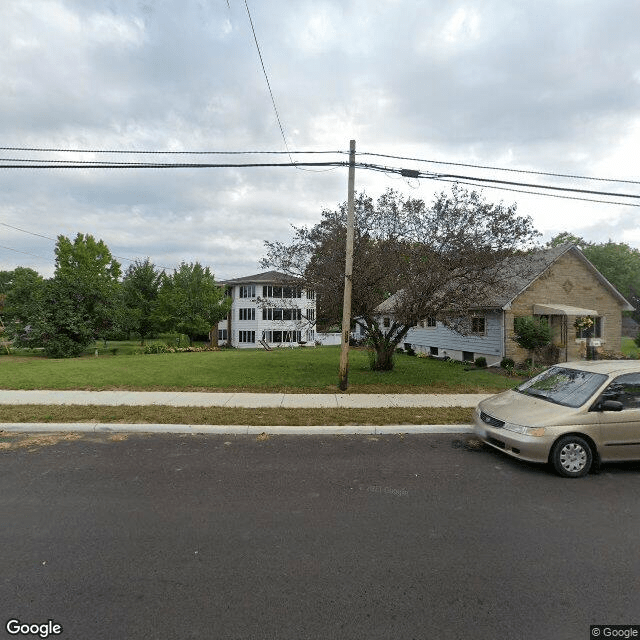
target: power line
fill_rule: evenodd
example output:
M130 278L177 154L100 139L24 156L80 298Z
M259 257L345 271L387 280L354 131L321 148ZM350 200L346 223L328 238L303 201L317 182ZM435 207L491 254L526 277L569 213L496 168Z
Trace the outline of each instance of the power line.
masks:
M335 167L348 166L347 162L315 162L261 163L165 163L98 161L56 160L14 159L0 159L0 168L10 169L8 168L19 169L23 168L36 169L69 168L109 168L132 169L147 168L158 169L171 168L175 169L182 168L242 168L265 167Z
M6 223L0 222L0 225L25 233L53 241L55 241L55 239L48 236L25 230Z
M57 239L44 235L23 229L6 223L0 222L0 225L31 235L39 237L55 242L57 242ZM120 260L124 260L132 263L138 261L139 258L135 259L119 256L112 254L112 257ZM153 265L158 268L164 270L171 270L172 268L168 267L164 267L160 265ZM29 255L36 255L34 254L26 254ZM3 247L9 249L11 248L5 247ZM41 257L40 255L35 257Z
M359 152L358 155L380 157L392 159L405 160L441 165L458 166L470 168L475 168L498 171L520 173L556 177L586 180L610 182L616 182L632 184L640 184L640 181L621 179L595 177L560 173L518 169L483 165L434 160L384 154L375 153Z
M335 168L347 166L347 161L316 162L262 163L254 162L250 163L152 162L136 162L57 160L42 160L15 158L0 159L0 168L11 169L161 169L228 168L287 167L328 167ZM636 194L594 190L573 187L502 180L494 178L457 174L427 172L360 162L355 164L358 168L400 175L405 177L456 182L468 181L465 183L494 188L519 187L540 190L523 192L533 195L552 195L543 191L555 191L618 198L640 199L640 195ZM583 200L625 206L625 203L583 198L575 198Z
M245 5L250 24L254 40L266 82L276 117L278 125L280 129L286 150L289 151L284 130L277 107L264 62L254 26L253 21L247 0L243 0Z
M456 182L464 180L471 181L478 183L477 186L490 186L494 184L524 187L545 190L550 190L574 193L580 193L622 198L640 199L640 195L636 194L612 192L590 190L571 187L565 187L503 180L464 175L448 174L443 174L402 169L366 163L356 163L356 167L383 172L399 173L405 177L418 178ZM539 195L548 195L541 192Z
M259 155L263 154L282 155L330 154L339 154L348 155L349 151L337 150L288 150L284 151L266 150L230 151L196 150L191 151L183 150L176 151L164 150L127 150L81 149L58 148L36 147L4 147L0 146L0 150L5 151L19 151L69 153L115 154L180 155Z
M631 207L640 207L640 204L620 202L590 198L583 198L575 196L570 196L551 193L544 193L497 186L493 185L479 184L471 181L455 180L442 179L439 181L455 184L461 184L469 186L479 187L503 191L519 193L537 196L549 197L561 199L607 204Z
M49 260L49 258L48 258L27 252L11 248L12 247L7 247L3 245L0 245L0 249L1 248L19 253L42 259L45 260Z

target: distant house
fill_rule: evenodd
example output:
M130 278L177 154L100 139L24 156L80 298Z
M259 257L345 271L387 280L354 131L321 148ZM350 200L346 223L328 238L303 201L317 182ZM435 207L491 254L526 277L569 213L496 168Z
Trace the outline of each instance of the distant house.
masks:
M240 348L258 348L262 342L270 346L296 346L300 344L314 344L316 339L315 326L316 303L314 291L306 290L298 286L296 282L285 274L274 271L267 272L229 280L219 283L226 287L226 295L232 297L232 306L228 318L218 323L218 343Z
M576 318L592 317L594 324L589 336L599 349L619 353L621 346L622 312L633 310L632 306L574 245L564 245L557 247L511 258L502 265L506 285L500 294L472 304L474 311L469 323L469 333L465 335L455 332L434 318L426 318L407 333L403 344L419 352L453 359L471 361L482 355L491 365L508 356L517 362L527 358L529 354L513 341L514 318L522 316L546 317L550 325L558 362L578 359L584 355L587 333L575 327ZM394 297L380 304L377 310L382 327L389 326ZM518 275L526 271L526 276Z

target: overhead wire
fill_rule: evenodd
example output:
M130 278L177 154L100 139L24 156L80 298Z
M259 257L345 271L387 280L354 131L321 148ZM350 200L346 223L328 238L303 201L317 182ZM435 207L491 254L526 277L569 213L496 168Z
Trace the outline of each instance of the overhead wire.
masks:
M598 181L611 182L617 182L631 184L640 184L640 181L624 179L598 177L559 173L501 167L485 165L435 160L385 154L366 152L358 152L358 156L369 156L418 162L449 166L459 166L463 167L497 171L520 173L545 176L550 177L558 177L574 179Z
M49 260L50 259L39 255L27 252L2 245L0 245L0 248L8 250L27 255L45 260Z
M262 155L269 154L276 155L339 154L348 155L350 151L338 150L288 150L284 151L270 150L253 150L233 151L227 150L223 151L217 150L151 150L81 149L38 147L0 146L0 151L16 151L70 153L115 154L127 154L134 155L138 154L157 155Z
M196 163L126 162L82 160L46 160L15 158L0 158L0 168L11 169L28 168L32 169L73 168L99 168L108 169L113 168L130 169L164 169L169 168L173 169L186 168L243 168L266 167L339 167L348 165L347 161L318 162L261 163Z
M57 242L57 239L41 234L37 233L24 229L2 222L0 222L0 225L19 231L23 233L39 237L55 242ZM133 259L125 257L112 254L112 257L117 259L122 260L133 263L141 259L139 258ZM153 265L165 271L167 270L171 270L172 268L159 265ZM27 254L30 255L36 255L34 254ZM9 247L3 247L9 249ZM41 257L40 255L35 257ZM15 251L19 251L17 250L13 249Z

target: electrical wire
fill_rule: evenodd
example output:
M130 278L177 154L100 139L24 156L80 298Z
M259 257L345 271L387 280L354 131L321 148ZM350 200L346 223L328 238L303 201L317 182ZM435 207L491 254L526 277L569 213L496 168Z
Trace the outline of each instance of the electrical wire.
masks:
M367 163L356 163L357 167L386 173L391 172L399 173L406 177L420 178L453 182L459 182L464 180L473 182L477 186L490 186L493 184L515 186L531 188L543 190L550 190L574 193L581 193L595 195L599 195L611 197L636 199L640 200L640 194L635 194L590 190L577 188L509 181L474 176L470 176L451 174L444 174L416 171L407 177L406 172L406 170ZM529 192L539 195L550 195L543 193ZM625 203L620 203L606 202L610 204L627 204Z
M57 242L57 239L44 235L23 229L0 221L0 225L19 231L23 233L39 237L55 242ZM112 257L117 259L122 260L133 263L139 260L139 258L135 259L119 256L112 254ZM168 270L172 270L172 268L158 265L153 265L165 271ZM35 257L41 257L40 255ZM30 255L35 255L33 254L27 254ZM8 249L8 247L4 247Z
M337 150L288 150L284 151L264 150L234 151L222 151L202 150L190 151L182 150L178 151L160 150L120 150L88 149L53 148L41 147L20 147L0 146L0 151L8 151L74 153L111 154L118 154L181 155L262 155L270 154L275 155L331 154L339 154L348 155L349 151Z
M621 202L591 198L583 198L576 196L570 196L551 193L543 193L518 189L503 187L492 185L480 184L468 181L441 179L440 181L453 184L461 184L469 186L478 187L510 192L520 193L524 194L570 200L623 206L630 207L640 207L640 204Z
M27 168L32 169L98 168L135 169L164 169L169 168L173 169L186 168L243 168L266 167L335 167L348 166L348 162L307 162L299 163L295 162L283 163L161 163L139 162L92 161L72 160L46 160L24 159L0 159L0 168L11 169Z
M0 245L0 248L8 250L27 255L45 260L49 260L49 258L48 258L27 252L11 248L12 247L7 247L3 245Z
M617 182L631 184L640 184L640 181L621 179L596 177L548 172L499 167L493 166L463 163L408 157L376 153L358 152L359 156L370 156L427 163L433 164L465 167L507 172L521 173L528 174L586 180L610 182Z
M274 95L270 83L257 37L253 21L247 0L244 0L244 2L249 20L253 36L257 51L262 68L276 117L277 122L283 139L286 150L289 151L284 130L276 104Z

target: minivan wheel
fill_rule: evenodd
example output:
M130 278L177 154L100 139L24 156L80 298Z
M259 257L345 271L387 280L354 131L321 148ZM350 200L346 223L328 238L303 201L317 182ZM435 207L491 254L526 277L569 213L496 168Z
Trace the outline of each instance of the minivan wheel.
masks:
M591 447L585 439L579 436L570 435L560 438L554 445L551 456L551 460L557 473L565 477L571 477L576 478L585 476L590 470L593 460L593 453Z

